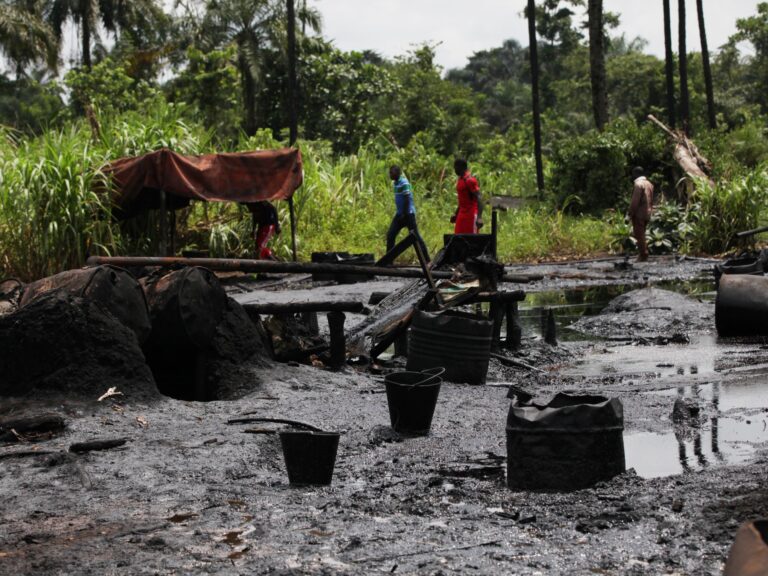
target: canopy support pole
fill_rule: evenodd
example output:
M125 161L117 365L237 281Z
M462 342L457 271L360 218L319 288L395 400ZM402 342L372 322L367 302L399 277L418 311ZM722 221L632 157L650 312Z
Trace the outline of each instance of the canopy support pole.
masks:
M296 239L296 230L294 208L293 197L290 197L288 200L290 215L291 238L292 246L292 257L294 262L298 261L297 260Z
M160 190L160 228L159 251L161 256L167 256L167 229L166 198L166 194L164 190Z
M175 210L170 210L170 252L169 256L174 256L176 253L176 214Z

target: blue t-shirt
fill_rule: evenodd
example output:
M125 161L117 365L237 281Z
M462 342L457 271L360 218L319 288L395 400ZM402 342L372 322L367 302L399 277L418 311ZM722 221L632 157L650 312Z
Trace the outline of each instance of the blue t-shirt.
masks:
M406 177L401 175L399 179L394 182L394 188L396 211L397 215L402 215L410 213L414 214L416 213L413 199L412 188Z

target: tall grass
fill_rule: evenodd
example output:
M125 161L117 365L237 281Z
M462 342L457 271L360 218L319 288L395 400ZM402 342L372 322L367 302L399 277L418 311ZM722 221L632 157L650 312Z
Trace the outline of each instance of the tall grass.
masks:
M187 118L184 107L157 102L141 111L101 117L101 136L94 140L90 126L80 122L27 139L0 127L0 273L29 280L81 265L88 254L157 254L159 226L154 212L121 224L111 219L105 196L96 192L103 177L101 170L108 160L167 147L188 155L217 151L214 134ZM452 158L442 157L416 138L404 150L382 139L373 141L352 155L336 157L326 142L299 142L304 161L304 184L295 194L298 257L308 259L312 251L385 252L385 235L395 210L388 166L399 163L413 184L418 224L432 254L443 245L443 234L453 231L449 219L456 205ZM579 257L608 251L615 242L615 227L598 218L571 215L534 201L521 209L499 213L499 256L506 261L548 259L557 256ZM765 168L734 178L711 190L700 186L695 195L696 209L689 212L697 218L690 246L698 251L718 252L728 245L734 232L757 225L762 217L768 178ZM178 248L208 249L213 256L247 256L252 253L251 216L242 206L230 203L195 203L177 213ZM494 139L471 164L486 197L496 194L535 195L535 180L531 158ZM269 131L261 131L251 138L242 137L233 148L240 151L281 147ZM273 242L279 256L289 258L291 250L288 204L280 201L278 208L284 233ZM486 231L490 229L490 211L485 211ZM407 252L402 258L413 261L415 257Z
M171 105L160 105L141 117L136 113L103 119L100 139L93 140L91 128L78 121L61 130L50 130L35 138L16 138L6 130L0 134L0 239L2 274L29 280L82 265L88 255L96 253L112 254L153 249L152 233L125 234L123 230L130 230L132 225L119 226L111 217L107 197L96 191L104 188L102 168L109 160L128 155L144 153L164 146L195 153L210 146L210 135L200 128L187 124L179 111Z
M724 179L716 186L711 186L708 182L700 181L696 183L693 199L693 209L689 212L694 220L691 236L691 246L693 250L706 253L723 253L732 246L737 232L754 228L759 225L768 199L768 170L764 168L726 180Z

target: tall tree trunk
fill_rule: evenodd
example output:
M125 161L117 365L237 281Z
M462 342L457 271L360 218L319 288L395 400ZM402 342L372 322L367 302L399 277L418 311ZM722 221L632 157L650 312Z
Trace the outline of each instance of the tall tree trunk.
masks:
M531 71L533 124L537 183L539 194L543 196L544 188L543 164L542 157L541 130L541 124L539 96L539 71L535 17L535 4L534 0L528 0L527 10L529 37L529 50Z
M697 8L701 47L702 58L706 92L709 127L715 130L717 126L713 91L713 85L709 54L706 34L704 13L703 6L703 0L697 0Z
M245 132L248 136L253 136L256 132L255 82L246 58L243 52L244 48L239 46L238 64L242 81L243 93L243 102L245 109L245 124L244 128Z
M297 105L296 100L297 95L296 84L296 33L295 26L296 22L294 0L287 0L288 69L288 92L290 145L294 146L296 142L298 134ZM296 225L293 198L292 196L288 198L291 232L292 260L297 262Z
M686 25L686 13L685 0L678 0L679 36L679 47L678 47L680 86L680 112L682 128L686 134L690 135L690 112L688 82L687 69Z
M603 20L603 0L589 0L588 5L590 60L590 72L594 120L598 130L602 131L608 120L608 111L606 77Z
M664 26L665 50L665 61L666 83L668 120L670 127L674 129L676 125L676 109L675 94L674 71L674 58L672 46L670 0L663 0Z
M297 95L296 84L296 39L295 26L296 22L294 0L287 0L287 40L288 44L287 48L288 56L288 93L290 145L293 146L297 139L297 110L296 99Z
M82 65L89 70L91 67L91 56L90 52L91 36L91 24L92 18L90 6L90 2L86 2L86 7L82 16L81 24L82 28L81 32L82 50Z

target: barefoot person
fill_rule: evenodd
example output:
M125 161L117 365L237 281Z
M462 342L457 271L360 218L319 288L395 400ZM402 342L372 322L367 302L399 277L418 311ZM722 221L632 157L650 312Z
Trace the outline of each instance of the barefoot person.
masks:
M639 251L638 262L644 262L648 260L648 249L646 239L646 229L651 217L653 200L654 188L651 182L645 177L643 168L638 166L632 170L633 186L633 191L628 213L633 229L633 237L636 239Z

